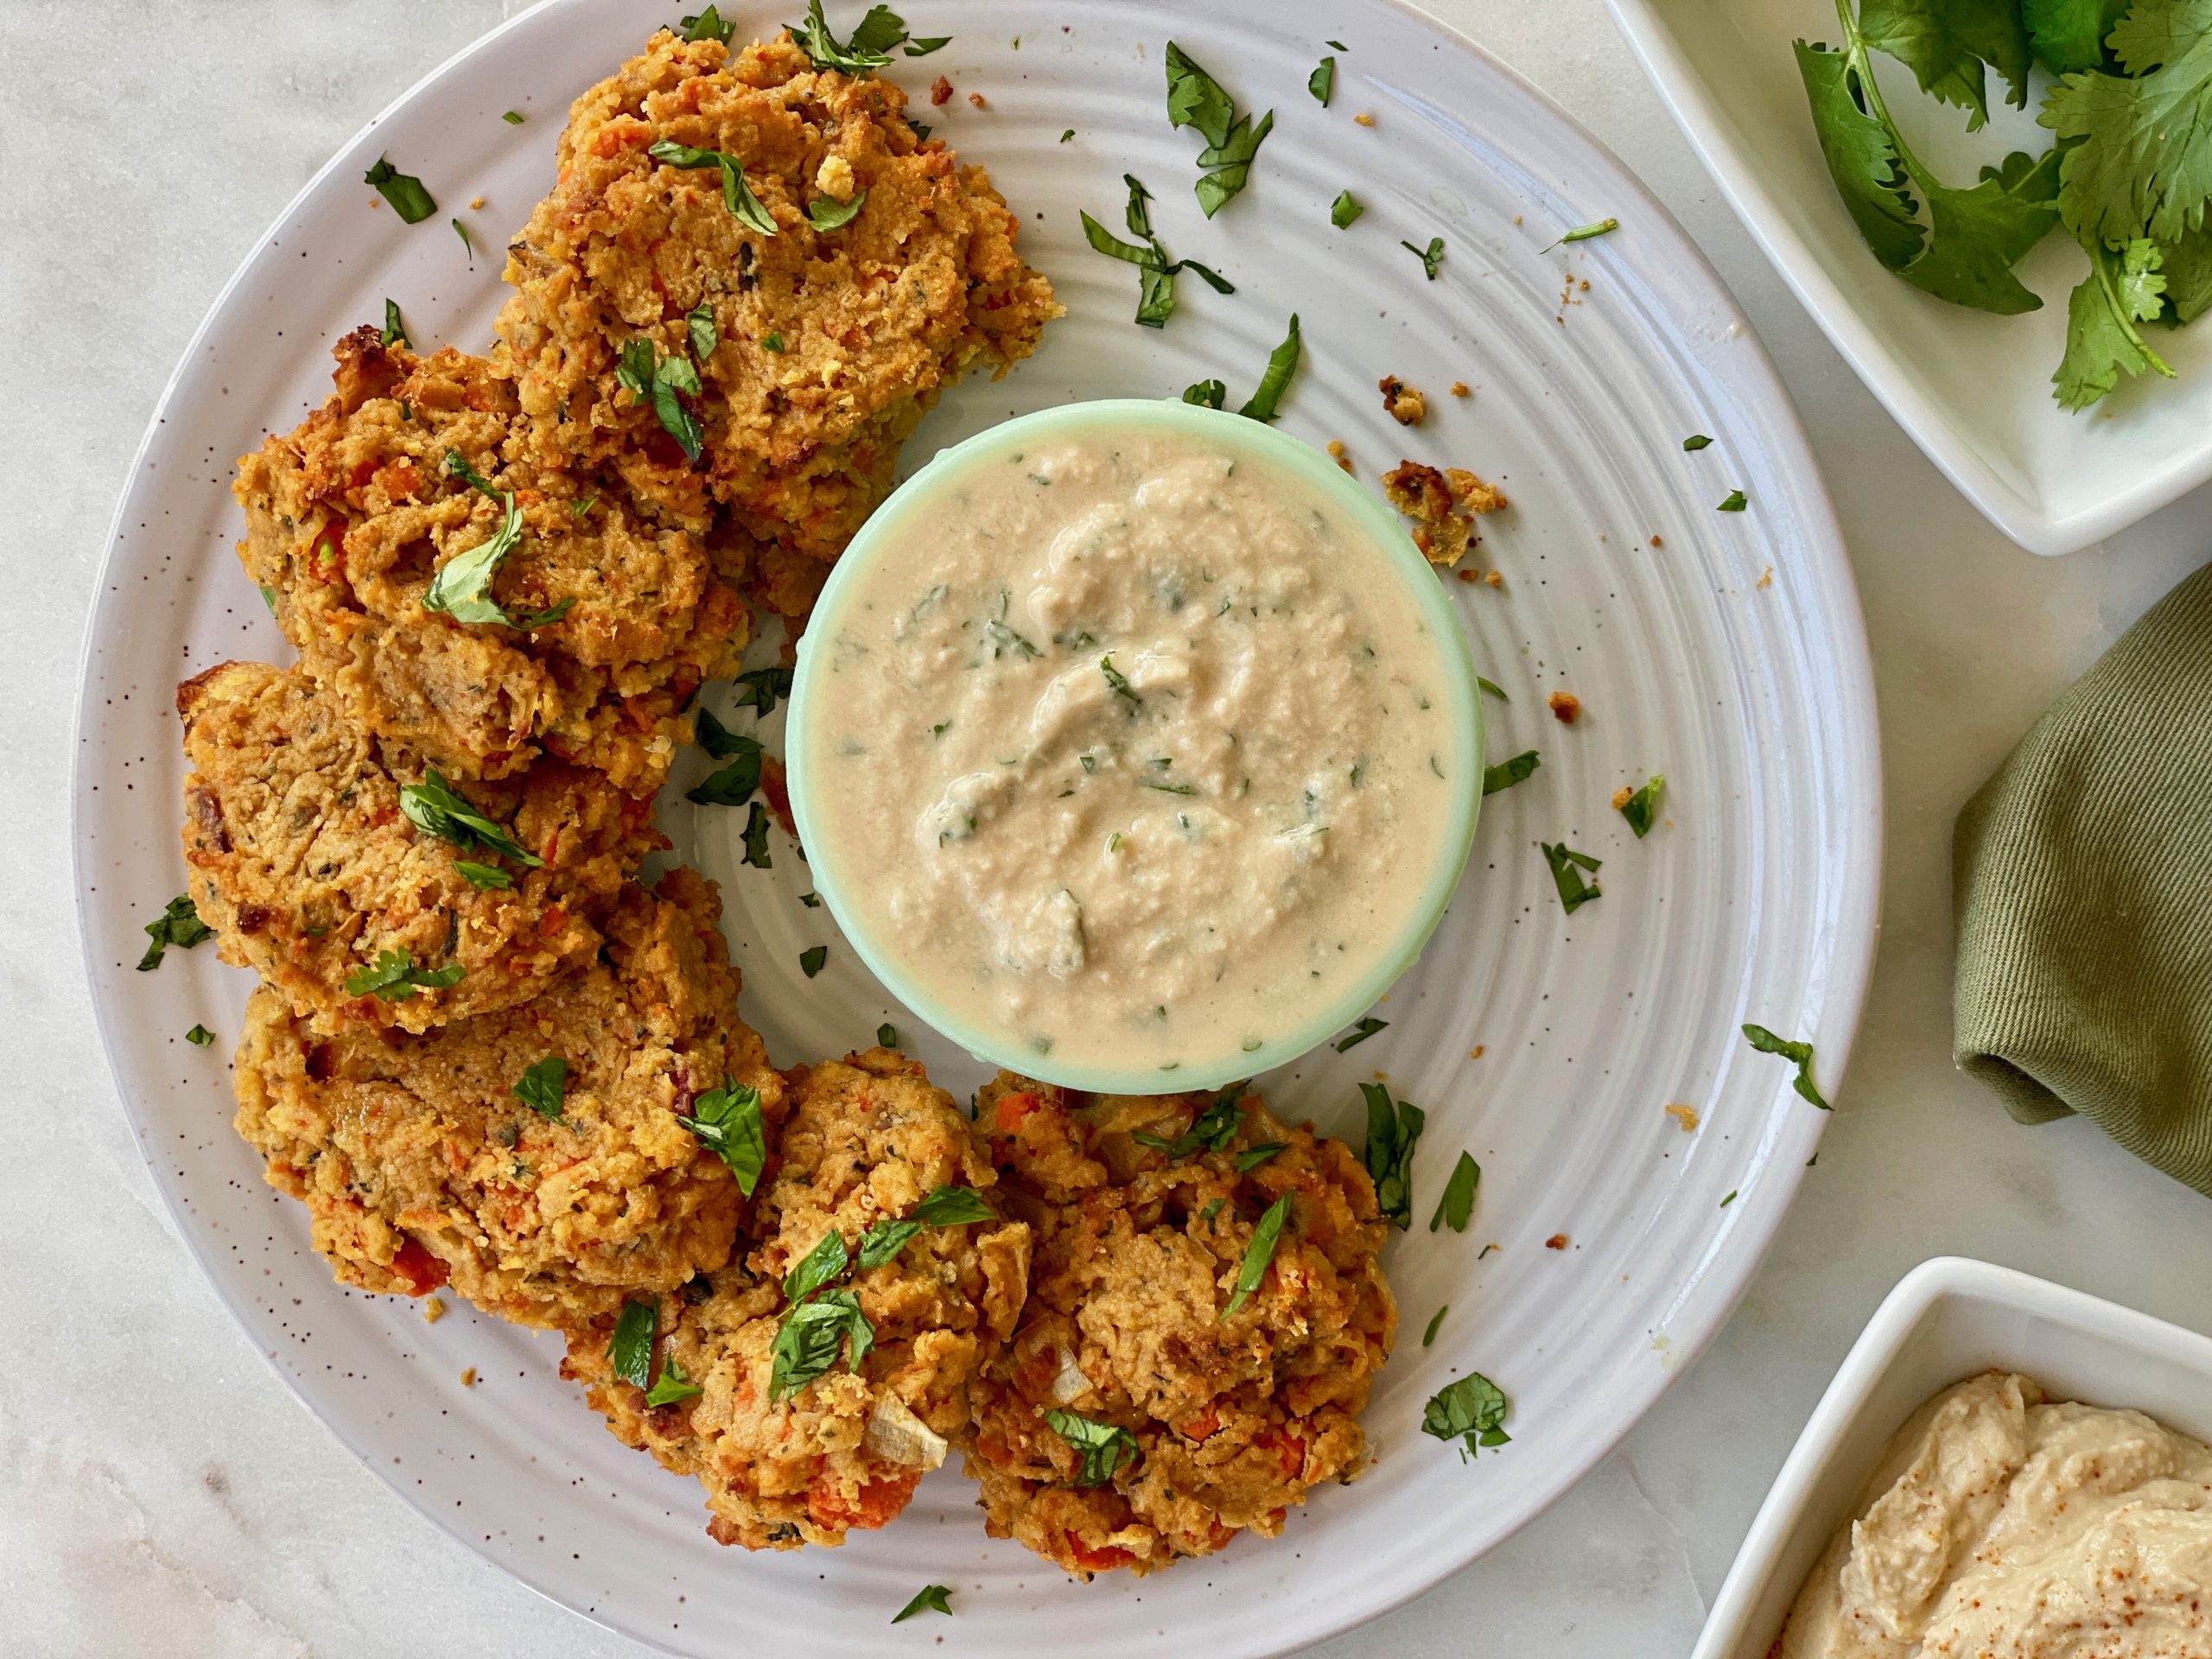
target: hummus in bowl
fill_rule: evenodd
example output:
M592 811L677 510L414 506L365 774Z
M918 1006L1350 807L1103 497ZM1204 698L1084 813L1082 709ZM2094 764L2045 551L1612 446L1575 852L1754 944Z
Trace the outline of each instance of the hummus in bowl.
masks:
M1783 1659L2172 1659L2212 1653L2212 1448L2137 1412L2050 1401L2032 1377L1991 1370L1955 1385L1920 1408L1885 1452L1858 1515L1831 1542L1796 1599L1775 1653Z

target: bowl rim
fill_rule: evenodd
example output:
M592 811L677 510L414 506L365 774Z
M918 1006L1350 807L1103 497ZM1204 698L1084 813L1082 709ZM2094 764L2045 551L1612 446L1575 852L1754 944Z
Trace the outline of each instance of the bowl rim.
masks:
M1789 229L1763 180L1744 161L1697 70L1656 0L1604 0L1607 10L1669 114L1745 229L1834 348L1916 445L1972 505L2017 545L2040 556L2063 556L2095 545L2212 480L2212 440L2175 457L2092 505L2065 515L2054 514L2011 484L1974 450L1958 425L1917 388L1892 349L1805 242Z
M931 1027L981 1060L1057 1086L1095 1093L1148 1095L1221 1088L1296 1060L1359 1018L1416 961L1465 878L1480 815L1486 747L1482 696L1465 626L1437 575L1391 508L1354 482L1323 451L1263 422L1172 399L1122 398L1080 400L1004 421L933 455L874 511L836 561L798 641L785 726L786 782L794 821L817 891L844 938L887 991ZM921 971L873 936L839 875L830 840L817 833L830 810L816 799L807 736L823 652L810 646L834 632L841 607L861 590L877 554L895 543L904 523L960 475L997 459L1009 446L1117 428L1183 433L1279 467L1321 494L1376 545L1400 578L1435 640L1450 714L1455 774L1470 781L1456 796L1418 899L1370 966L1306 1020L1246 1049L1172 1066L1056 1065L1050 1055L1016 1052L1000 1034L981 1030L945 1007Z
M1909 1270L1878 1305L1825 1389L1764 1497L1714 1599L1690 1659L1753 1659L1767 1652L1781 1628L1764 1629L1763 1609L1777 1574L1815 1516L1811 1513L1862 1414L1945 1303L1955 1303L2044 1322L2092 1337L2127 1355L2155 1354L2195 1369L2212 1385L2212 1338L2111 1300L1977 1258L1937 1255ZM2024 1331L1983 1363L2035 1375L2040 1364ZM1906 1415L1883 1425L1860 1483ZM1824 1519L1818 1541L1824 1546L1840 1516Z

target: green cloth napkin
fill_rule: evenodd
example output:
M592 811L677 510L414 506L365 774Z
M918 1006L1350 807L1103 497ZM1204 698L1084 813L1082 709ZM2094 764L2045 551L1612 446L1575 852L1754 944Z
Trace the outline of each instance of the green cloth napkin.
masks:
M2046 713L1960 815L1954 843L1956 938L1955 1061L1999 1095L2016 1120L2031 1124L2079 1112L2136 1155L2212 1197L2212 565L2206 565L2158 603Z

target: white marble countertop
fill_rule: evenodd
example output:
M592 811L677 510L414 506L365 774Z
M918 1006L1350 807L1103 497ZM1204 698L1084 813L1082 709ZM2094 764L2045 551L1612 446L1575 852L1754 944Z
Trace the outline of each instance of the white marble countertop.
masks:
M7 1132L0 1200L0 1655L264 1656L517 1652L636 1658L647 1651L540 1600L411 1514L289 1395L224 1313L169 1228L124 1122L94 1037L68 893L67 768L79 637L111 506L144 419L191 330L251 240L327 154L399 89L518 5L520 0L9 1L0 16L0 448L16 458L0 481L9 556L0 728L0 964ZM2202 1255L2212 1207L2076 1122L2024 1129L1949 1065L1949 834L1955 810L2039 710L2155 598L2206 556L2212 493L2200 493L2099 549L2054 562L2024 555L1986 525L1901 435L1798 308L1696 163L1595 0L1427 0L1556 98L1633 164L1703 246L1745 306L1798 401L1837 501L1865 599L1882 702L1890 819L1884 948L1856 1057L1819 1161L1733 1323L1645 1421L1567 1498L1505 1546L1401 1611L1315 1652L1567 1658L1686 1653L1764 1489L1862 1320L1904 1270L1931 1254L1980 1255L2212 1331L2212 1279L2158 1265Z

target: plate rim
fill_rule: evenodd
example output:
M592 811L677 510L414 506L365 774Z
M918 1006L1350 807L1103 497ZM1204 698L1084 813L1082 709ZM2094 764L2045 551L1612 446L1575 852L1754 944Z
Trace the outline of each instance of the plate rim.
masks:
M1863 609L1835 509L1793 399L1752 324L1701 248L1629 165L1541 87L1462 31L1406 0L1368 0L1499 78L1582 146L1584 163L1605 176L1617 200L1635 209L1664 270L1689 278L1725 331L1745 342L1725 378L1763 420L1770 457L1800 487L1794 505L1832 663L1843 767L1859 788L1835 877L1838 891L1834 942L1820 980L1821 1023L1815 1030L1831 1092L1842 1086L1866 1001L1879 938L1885 823L1878 711ZM405 1506L469 1554L578 1618L659 1652L689 1655L645 1626L570 1599L532 1560L479 1550L475 1535L392 1478L257 1340L246 1312L161 1177L155 1150L124 1098L117 1013L105 999L87 893L85 766L87 728L96 718L92 677L96 644L121 592L109 581L123 542L126 512L156 437L204 340L245 279L256 249L274 238L380 126L431 86L541 14L592 0L540 0L462 46L412 82L335 148L246 250L184 345L133 451L111 517L79 647L69 778L70 865L80 959L109 1079L170 1225L242 1336L300 1406ZM1558 1464L1565 1477L1505 1535L1462 1552L1430 1556L1402 1582L1295 1634L1268 1638L1254 1655L1283 1656L1391 1613L1467 1567L1553 1507L1643 1421L1660 1396L1688 1372L1727 1323L1760 1268L1803 1178L1794 1160L1774 1172L1779 1198L1738 1223L1746 1239L1691 1283L1712 1294L1694 1331L1668 1325L1676 1363L1651 1368L1614 1428L1584 1441ZM1826 1113L1806 1126L1815 1146L1829 1122Z
M1815 325L1866 388L1953 486L1997 529L2026 551L2048 558L2082 551L2159 511L2212 479L2212 438L2095 505L2066 516L2041 510L1970 449L1958 426L1916 389L1891 349L1776 208L1772 194L1761 184L1725 134L1705 77L1694 68L1652 0L1604 0L1608 12L1668 113L1745 230Z

